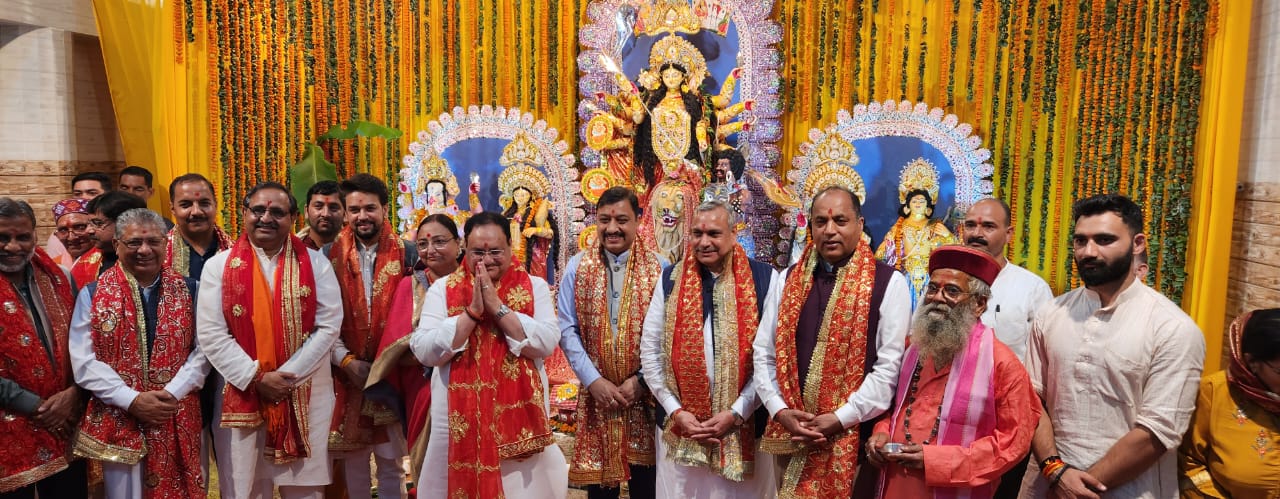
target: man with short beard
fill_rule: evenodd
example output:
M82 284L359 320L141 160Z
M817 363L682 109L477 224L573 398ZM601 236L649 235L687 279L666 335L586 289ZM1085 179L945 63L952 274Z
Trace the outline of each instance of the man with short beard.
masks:
M4 329L0 337L0 440L6 448L0 455L0 496L22 498L41 497L74 499L88 497L84 460L73 460L68 449L83 404L79 389L74 383L68 357L67 341L71 314L74 306L73 288L69 277L37 244L35 233L36 222L34 212L26 202L0 196L0 328Z
M404 433L397 421L397 415L384 405L365 401L363 390L389 317L391 302L401 279L408 275L417 261L417 245L397 237L387 217L389 194L385 182L369 174L357 174L342 182L340 188L349 222L327 250L341 291L344 313L339 338L335 344L331 358L336 399L329 441L330 457L343 468L349 497L368 497L371 485L370 454L374 455L380 498L404 497L404 469L402 458L408 453Z
M296 234L309 248L318 250L333 242L344 226L344 209L339 189L339 184L335 181L326 180L315 183L308 190L305 208L307 226Z
M1077 201L1073 207L1074 228L1072 239L1075 266L1085 286L1066 293L1038 311L1032 325L1027 362L1032 383L1045 405L1031 448L1040 466L1030 466L1024 478L1022 496L1044 497L1051 490L1056 497L1097 498L1104 490L1108 497L1172 499L1179 497L1177 448L1193 414L1205 352L1205 339L1194 321L1172 301L1137 280L1131 266L1134 258L1148 249L1141 208L1126 196L1105 194Z
M177 222L172 230L168 231L164 266L173 268L178 274L198 281L203 271L204 263L216 253L229 248L234 241L213 222L217 209L217 201L213 193L212 183L201 174L189 173L176 178L170 183L169 191L172 216Z
M146 207L146 202L137 196L121 191L110 191L90 200L86 209L90 215L88 229L88 235L96 246L81 256L71 268L71 276L77 286L82 287L96 280L98 276L116 264L118 258L114 243L115 219L127 210Z
M567 264L559 289L558 316L562 336L560 345L575 373L590 395L579 397L575 450L569 473L570 483L586 486L588 499L618 498L621 483L627 482L630 496L635 499L653 498L655 484L652 403L640 373L640 343L643 321L665 262L637 237L641 212L637 194L625 187L612 187L600 195L596 212L597 239L592 246L574 256Z
M910 320L912 298L906 278L890 266L876 260L869 244L862 239L864 221L858 196L845 186L833 185L819 190L810 204L808 229L813 241L806 245L800 262L782 274L769 291L753 351L758 393L774 420L766 427L760 450L776 456L779 470L791 470L796 479L782 482L780 495L789 497L863 497L874 493L878 470L861 466L861 443L870 436L873 420L890 408Z
M983 251L963 246L943 246L934 250L929 259L930 280L911 324L911 340L900 371L892 416L880 420L867 444L868 459L882 469L881 498L908 498L959 495L975 498L991 498L1001 477L1026 454L1041 409L1023 365L1008 347L996 339L993 329L979 320L991 296L990 285L1000 272L1000 264Z
M766 291L778 275L770 265L749 259L735 239L736 218L726 202L709 202L699 205L690 216L690 236L681 261L666 269L654 290L644 322L640 348L642 376L663 411L655 438L657 498L773 498L776 494L773 459L758 459L755 444L763 418L755 417L760 404L753 376L752 344L761 318Z
M80 290L70 329L70 356L77 383L93 394L78 430L74 453L101 462L105 494L108 499L198 497L205 494L200 465L201 442L198 438L201 422L198 392L209 370L209 362L195 345L194 300L197 284L161 264L166 244L164 218L146 208L127 211L117 219L115 243L120 264L104 272L99 279Z

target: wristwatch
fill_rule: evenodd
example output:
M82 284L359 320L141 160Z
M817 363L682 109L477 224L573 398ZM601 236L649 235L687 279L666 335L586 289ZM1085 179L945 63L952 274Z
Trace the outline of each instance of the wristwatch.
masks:
M502 304L499 309L495 315L495 320L501 320L505 316L512 312L512 310L506 304Z

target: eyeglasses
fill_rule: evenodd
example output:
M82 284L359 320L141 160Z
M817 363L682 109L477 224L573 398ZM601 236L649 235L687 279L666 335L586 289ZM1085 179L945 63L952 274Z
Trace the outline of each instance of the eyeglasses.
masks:
M68 227L60 227L55 230L55 234L62 236L66 235L70 232L71 233L83 234L88 228L89 224L85 223L81 223L77 224L74 224Z
M143 245L154 248L162 248L166 244L166 240L162 238L151 238L149 239L134 239L122 240L121 243L130 250L136 251L142 248Z
M419 248L430 247L439 250L444 249L449 243L457 241L456 239L446 238L436 238L431 240L421 239L415 242Z
M950 300L957 300L966 295L972 294L971 292L967 292L962 290L957 286L950 284L944 286L940 286L935 283L931 283L927 285L924 297L928 297L934 294L941 292L944 298Z
M282 208L268 208L261 206L257 207L253 207L248 210L254 218L261 220L267 215L270 215L272 219L279 220L283 219L290 214Z
M499 249L494 249L490 250L472 250L468 251L469 255L474 259L483 259L487 257L494 259L500 259L505 254L505 250Z
M96 229L100 229L110 224L114 222L109 219L101 218L93 218L88 223Z

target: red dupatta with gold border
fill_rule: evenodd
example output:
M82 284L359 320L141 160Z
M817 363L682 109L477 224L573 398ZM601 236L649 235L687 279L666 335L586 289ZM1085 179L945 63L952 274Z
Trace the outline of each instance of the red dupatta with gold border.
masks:
M448 497L505 498L500 469L500 461L530 456L541 451L553 442L544 404L545 395L540 374L534 361L525 357L512 355L503 335L492 318L486 315L470 336L466 349L452 359L448 392L448 425L450 429L448 452ZM518 262L513 262L496 285L497 296L514 311L529 316L535 313L531 278ZM446 302L448 316L459 316L473 300L473 264L467 262L447 278Z
M259 376L277 369L299 348L314 329L317 306L314 274L306 245L292 234L284 244L272 279L275 287L267 289L255 249L244 235L230 249L224 273L223 292L223 311L230 333L248 356L259 362ZM310 400L310 380L296 386L282 404L262 404L253 383L243 391L228 383L224 389L222 427L256 428L266 423L266 456L275 463L284 464L310 455L307 417Z

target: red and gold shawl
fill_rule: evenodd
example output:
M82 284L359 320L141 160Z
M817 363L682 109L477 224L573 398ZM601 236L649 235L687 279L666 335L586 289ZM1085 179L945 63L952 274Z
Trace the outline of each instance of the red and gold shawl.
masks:
M1228 338L1231 360L1227 370L1227 376L1229 384L1240 391L1247 399L1280 418L1280 400L1275 399L1267 386L1248 366L1244 359L1244 353L1241 346L1245 326L1255 311L1251 311L1237 317L1230 325Z
M617 332L613 331L609 310L609 266L597 241L585 251L577 269L574 294L580 336L588 356L595 361L603 377L618 386L640 369L639 347L643 323L655 287L662 274L662 267L656 255L639 241L632 246L619 303ZM577 412L578 423L569 478L572 483L615 486L629 479L629 465L654 465L653 429L654 425L650 397L645 397L628 407L616 410L603 410L591 396L579 396Z
M118 265L106 271L98 280L91 304L90 329L96 358L111 367L127 386L139 392L163 390L184 365L193 348L194 334L194 312L191 295L182 276L166 268L161 272L158 290L160 294L154 343L148 352L147 328L141 293L134 277ZM198 396L186 396L178 402L179 408L174 417L158 425L143 427L127 410L112 406L96 398L90 400L74 445L75 455L96 460L134 465L143 462L144 498L197 497L204 493L199 455L201 442L188 436L200 433L201 416Z
M543 402L545 396L540 375L533 360L511 354L504 337L492 317L485 316L471 335L466 350L452 359L448 390L449 462L448 481L449 497L505 498L499 464L503 460L526 457L540 452L553 441ZM519 263L513 262L497 284L497 296L514 311L530 316L535 313L531 278ZM461 315L473 299L473 263L467 262L447 279L446 302L449 316Z
M714 375L718 381L714 394L708 379L704 345L701 267L694 257L693 248L685 248L683 261L671 272L675 281L671 295L667 297L662 362L666 366L664 383L679 399L684 409L702 421L731 408L753 373L752 344L758 324L756 294L749 261L742 247L736 244L723 273L714 285L712 302L715 306L713 331L715 336L713 344L722 346L715 356ZM750 424L746 424L722 438L719 445L709 445L674 434L674 425L669 425L663 435L669 458L688 466L704 466L730 480L742 481L754 471L754 433Z
M190 248L183 238L178 228L174 227L167 235L168 242L163 266L171 268L180 275L199 280L200 276L190 276ZM214 226L214 237L217 242L218 251L228 250L234 242L221 228Z
M35 328L33 317L38 311L28 309L26 303L9 279L0 279L0 376L45 399L73 385L68 352L68 331L74 303L71 285L61 268L38 246L31 260L32 277L45 308L46 330L52 333L49 341L53 351L52 360ZM29 485L65 469L68 463L69 442L37 428L30 417L0 408L0 437L6 447L24 451L0 453L0 494Z
M78 287L82 287L97 280L99 269L102 263L103 255L102 251L94 245L88 252L81 255L74 263L70 271L72 278Z
M295 236L290 236L283 246L272 280L275 286L268 287L255 251L245 235L230 248L224 274L223 293L223 312L230 332L244 352L259 363L259 375L275 371L299 348L314 329L317 306L314 274L306 245ZM310 399L310 380L296 386L284 402L277 404L262 404L253 384L243 391L228 383L224 390L222 427L256 428L266 423L266 457L279 465L310 456L307 415Z
M341 290L344 311L340 334L343 343L358 360L372 362L376 357L381 337L386 328L391 305L400 281L406 274L403 266L405 245L396 235L390 223L384 220L379 232L372 281L372 304L365 296L357 237L351 224L347 225L334 242L330 251L331 261ZM363 394L364 386L358 386L348 379L344 371L334 368L334 377L342 383L334 383L335 397L335 410L330 429L329 450L346 451L364 448L386 440L386 431L374 431L378 427L396 422L397 416L386 406L366 400Z
M812 287L814 267L820 263L812 242L805 249L800 262L787 277L778 310L776 353L777 378L780 394L788 407L816 414L831 413L845 403L849 392L861 385L864 377L867 330L876 271L873 253L866 242L860 242L848 264L837 271L835 287L825 310L809 370L804 380L800 380L797 364L796 331L801 311ZM791 434L775 420L767 425L760 449L771 454L792 456L783 475L780 497L847 497L851 495L859 448L858 428L854 426L841 432L829 446L819 447L801 445L791 441Z

